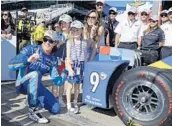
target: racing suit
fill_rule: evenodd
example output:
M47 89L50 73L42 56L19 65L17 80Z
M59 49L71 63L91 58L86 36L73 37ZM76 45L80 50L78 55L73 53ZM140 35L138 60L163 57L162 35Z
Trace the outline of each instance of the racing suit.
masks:
M66 78L66 71L64 70L60 77L59 73L57 57L53 54L48 55L44 53L44 52L41 45L31 45L26 47L25 47L18 55L11 59L10 63L9 64L9 69L12 70L19 70L18 76L16 82L16 90L18 93L27 94L29 107L41 107L46 109L50 112L54 114L56 114L60 112L60 106L56 99L50 91L44 87L41 80L43 75L46 73L50 72L50 75L52 80L54 84L59 86L64 83L64 82ZM27 60L31 55L35 53L38 48L39 48L39 58L38 60L34 62L28 63Z

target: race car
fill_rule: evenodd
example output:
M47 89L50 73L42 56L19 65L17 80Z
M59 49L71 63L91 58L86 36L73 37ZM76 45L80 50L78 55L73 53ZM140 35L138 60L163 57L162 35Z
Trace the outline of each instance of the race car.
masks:
M141 61L140 60L139 54L134 51L125 49L117 49L113 47L102 47L98 56L97 60L85 63L85 68L83 90L83 98L82 96L83 103L102 108L109 108L114 107L115 111L124 124L128 126L172 126L172 56L162 60L154 63L149 66L139 66Z

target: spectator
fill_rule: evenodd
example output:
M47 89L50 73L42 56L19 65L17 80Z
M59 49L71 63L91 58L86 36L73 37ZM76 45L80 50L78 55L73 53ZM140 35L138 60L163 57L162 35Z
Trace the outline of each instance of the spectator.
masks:
M117 9L114 7L113 7L109 9L109 15L108 24L107 22L106 26L109 32L109 33L110 34L106 33L106 37L107 37L108 34L109 36L109 41L106 39L106 45L109 46L114 47L115 45L115 34L116 36L115 30L119 22L116 20L117 13Z
M104 5L105 1L103 0L96 0L96 10L98 13L100 17L100 20L102 18L103 8L104 10Z
M24 7L21 9L22 15L19 16L20 19L18 23L18 31L17 36L19 43L19 50L20 50L24 47L31 44L31 39L30 41L31 35L31 30L30 32L31 26L30 22L31 18L32 17L28 17L28 9Z
M77 113L79 112L79 108L77 104L78 100L79 90L80 84L84 83L83 82L83 76L84 68L84 64L87 58L87 42L83 40L83 34L82 36L83 30L84 25L79 21L76 20L71 23L71 29L72 39L69 39L67 42L67 49L66 64L66 68L68 71L68 80L66 92L67 106L68 112L72 112ZM71 94L73 85L71 84L74 84L74 109L71 105Z
M140 22L135 19L136 13L136 8L132 7L134 8L130 8L130 10L128 12L128 16L127 20L125 20L119 23L119 24L115 30L116 34L115 43L115 47L123 48L132 49L137 49L137 44L140 30L141 26ZM118 45L119 43L119 47Z
M70 34L70 25L72 21L72 20L71 16L67 15L68 14L64 14L62 15L61 15L59 19L58 24L60 24L60 29L61 27L62 32L59 32L58 36L59 40L59 43L57 45L58 50L57 50L55 54L57 54L55 55L59 58L58 62L59 60L59 66L60 72L64 71L65 67L66 50L66 43L67 41L70 37L69 38ZM62 97L64 92L64 88L63 84L60 88L59 86L59 102L61 106L61 107L65 107L67 105L64 102ZM53 87L52 91L54 95L55 94L56 97L57 95L58 87L54 86Z
M162 25L161 27L165 34L165 42L161 50L161 58L163 59L167 57L172 55L172 33L171 35L172 31L172 7L171 7L168 12L168 17L169 21Z
M96 10L90 10L85 19L84 34L84 39L88 41L88 45L89 53L88 51L89 55L89 60L93 60L95 57L101 44L101 43L99 42L103 42L102 44L104 44L104 33L104 29L100 21L100 19L99 15Z
M168 10L163 10L160 15L161 19L161 24L163 24L167 22L168 20Z
M36 27L34 32L33 33L33 40L36 42L34 43L39 45L42 44L44 35L47 30L47 28L45 26L45 20L42 20L40 24Z
M158 60L159 56L159 52L158 52L161 46L162 47L163 45L165 40L165 36L163 31L160 27L159 29L158 22L158 17L157 15L153 15L150 19L150 23L148 28L144 33L142 37L142 43L141 50L143 58L143 63L146 65L150 64Z
M15 26L13 22L12 17L10 13L11 12L4 11L2 15L1 22L1 37L6 38L4 39L9 39L13 36L11 35L14 35L15 30Z
M149 24L148 19L149 15L149 11L145 9L143 9L139 12L142 13L140 15L140 19L141 27L138 40L138 48L137 48L139 51L141 44L141 37L144 31L148 28L149 25L148 22Z
M56 99L51 93L48 89L46 89L42 83L42 75L43 75L50 72L51 74L51 78L55 85L62 85L65 80L66 77L65 70L63 76L59 76L58 73L58 64L57 59L54 54L54 52L56 48L56 42L55 44L56 38L56 34L53 34L53 32L49 32L47 31L44 36L43 42L42 45L31 45L23 48L23 50L16 56L12 59L11 60L9 64L9 68L12 70L19 70L18 79L17 77L16 86L16 91L19 93L24 94L28 96L29 112L29 118L37 122L38 123L46 123L49 121L39 113L39 107L49 110L50 113L57 114L60 112L60 108L59 104ZM23 74L26 73L25 75Z

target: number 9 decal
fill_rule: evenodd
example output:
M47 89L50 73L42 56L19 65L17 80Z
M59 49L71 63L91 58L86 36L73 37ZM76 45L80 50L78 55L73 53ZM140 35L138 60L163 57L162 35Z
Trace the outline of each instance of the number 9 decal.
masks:
M100 81L99 74L96 72L92 72L90 76L90 82L93 86L93 87L91 91L94 92L95 92L98 86Z

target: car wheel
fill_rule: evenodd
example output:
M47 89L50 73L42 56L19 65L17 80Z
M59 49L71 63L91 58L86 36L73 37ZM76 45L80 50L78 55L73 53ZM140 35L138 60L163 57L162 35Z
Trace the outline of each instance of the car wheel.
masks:
M137 67L139 68L132 69L122 74L118 80L116 82L113 88L114 109L118 115L124 123L125 124L129 126L172 126L172 76L172 72L151 67Z

